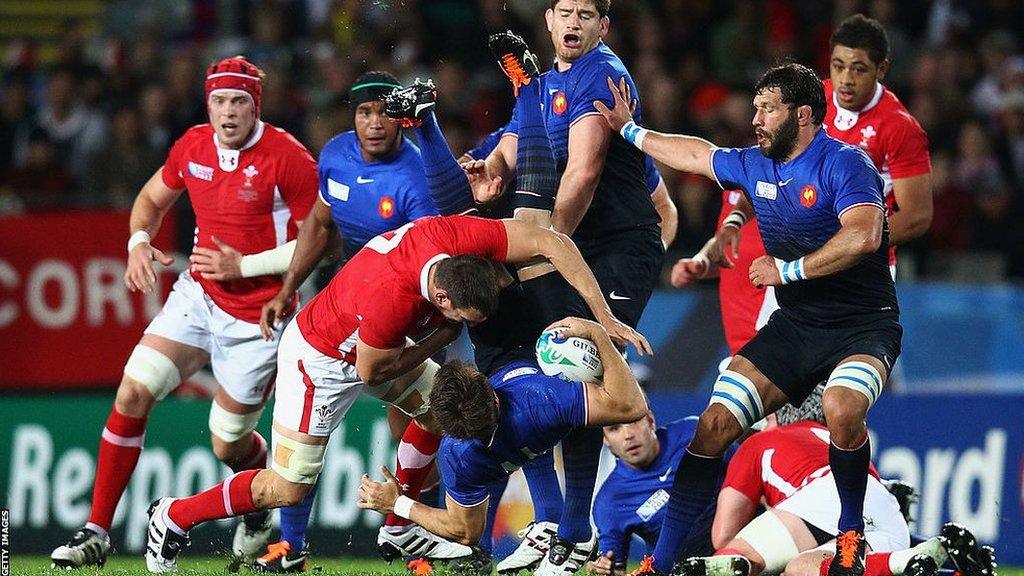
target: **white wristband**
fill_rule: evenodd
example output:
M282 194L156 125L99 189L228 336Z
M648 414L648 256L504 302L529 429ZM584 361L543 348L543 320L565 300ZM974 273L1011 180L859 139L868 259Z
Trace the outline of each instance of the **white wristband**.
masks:
M620 130L620 134L628 141L638 148L642 150L642 145L645 138L649 131L636 124L634 121L630 120Z
M144 230L138 230L131 235L127 243L127 251L130 253L136 245L143 243L151 243L151 237L149 233Z
M401 494L396 500L393 506L393 512L395 515L408 520L411 520L411 511L412 507L415 502L414 500Z
M743 212L739 210L732 210L723 221L722 227L731 226L738 228L741 228L747 221L747 215Z
M775 261L783 285L798 281L806 280L806 276L804 272L804 256L794 261L786 261L776 258Z
M274 248L259 253L242 256L239 266L241 277L248 278L265 275L279 275L287 272L298 241L293 240Z

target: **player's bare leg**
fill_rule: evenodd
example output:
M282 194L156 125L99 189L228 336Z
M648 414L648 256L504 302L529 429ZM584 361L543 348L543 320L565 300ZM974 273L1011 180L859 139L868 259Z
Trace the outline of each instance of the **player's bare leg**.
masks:
M94 485L92 506L87 524L73 534L69 541L52 552L51 559L54 567L71 568L104 564L110 547L108 532L111 527L115 510L141 454L148 417L158 399L170 392L184 378L190 376L209 361L209 356L204 350L151 334L144 334L129 360L101 437Z
M729 542L712 556L686 559L682 565L683 573L689 576L757 576L766 570L770 573L778 573L800 555L799 551L814 548L818 543L802 519L790 512L776 509L764 512L748 524Z

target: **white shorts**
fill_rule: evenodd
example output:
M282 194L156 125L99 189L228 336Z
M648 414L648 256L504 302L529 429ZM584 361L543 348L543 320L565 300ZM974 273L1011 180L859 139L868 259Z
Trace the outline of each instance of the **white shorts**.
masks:
M259 325L239 320L218 307L186 270L179 275L161 311L145 330L145 334L152 334L204 350L210 355L210 362L215 379L231 398L243 404L254 405L263 403L273 387L273 377L276 369L277 337L271 341L263 340Z
M865 539L873 551L882 552L906 549L910 547L909 529L900 512L898 502L885 488L877 478L869 476L864 505ZM836 485L832 474L827 474L808 483L778 505L776 509L788 511L820 529L831 534L837 534L840 511L840 501Z
M277 362L278 369L273 420L288 429L315 436L328 436L333 432L365 386L360 380L355 367L345 361L327 356L315 349L303 338L296 321L288 323L282 334Z

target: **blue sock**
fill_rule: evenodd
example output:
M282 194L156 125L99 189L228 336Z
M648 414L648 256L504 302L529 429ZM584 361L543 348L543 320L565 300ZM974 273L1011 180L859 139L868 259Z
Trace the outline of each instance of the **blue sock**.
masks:
M860 447L850 450L839 449L834 443L830 443L829 454L830 467L836 484L841 505L841 510L838 526L840 534L849 530L854 530L861 534L864 532L863 509L870 457L870 447L869 440L866 436L863 443Z
M475 207L468 179L453 155L441 131L435 115L431 111L421 125L415 129L425 170L430 195L435 206L442 215L460 214Z
M554 466L553 452L549 451L524 465L522 469L528 485L534 509L534 521L559 523L563 507L563 499L560 485Z
M724 471L723 458L698 456L686 450L676 472L662 527L653 553L655 570L665 573L670 573L690 535L692 529L715 497Z
M557 190L557 175L555 162L540 106L540 82L533 82L521 87L516 103L516 111L519 121L516 174L517 180L515 206L541 209L552 210Z
M311 514L313 504L318 485L314 484L301 503L280 509L280 526L283 540L288 542L292 550L302 550L305 545L305 536Z
M489 496L488 507L485 525L478 544L479 548L488 553L493 553L493 537L494 523L500 502L508 483L508 477L506 476L492 484L488 489Z
M587 542L592 534L590 519L591 507L602 445L603 432L600 427L576 429L562 440L562 451L566 483L565 502L559 524L558 536L573 542Z

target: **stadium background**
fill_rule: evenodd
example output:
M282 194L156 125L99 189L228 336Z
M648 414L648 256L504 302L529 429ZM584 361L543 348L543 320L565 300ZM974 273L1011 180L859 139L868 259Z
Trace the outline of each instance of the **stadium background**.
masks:
M541 16L547 0L207 0L5 0L0 3L0 424L0 505L11 510L13 550L43 554L86 519L97 440L124 360L161 301L126 294L122 282L128 209L135 194L185 128L204 119L201 74L209 60L244 53L269 73L263 101L264 119L291 131L316 154L329 137L351 126L351 114L341 103L351 81L365 69L388 69L404 81L432 76L440 89L438 113L453 150L466 150L482 135L504 123L511 107L510 92L484 45L487 33L510 28L526 36L545 61L551 53ZM1002 562L1024 564L1024 289L1024 43L1024 4L1014 0L664 1L616 0L607 43L625 59L641 92L648 127L699 134L723 145L750 145L750 87L765 65L789 55L826 73L828 36L834 24L858 10L885 22L892 45L892 69L886 81L925 128L931 140L935 211L931 233L900 252L899 292L906 334L902 362L891 390L871 414L876 463L884 474L912 480L923 495L915 512L920 532L933 533L946 518L967 523L982 540L996 544ZM710 283L684 291L660 290L651 301L641 327L658 350L653 362L638 365L662 421L696 412L705 400L719 360L725 355L714 285ZM213 483L222 472L208 448L205 402L179 396L157 408L142 460L123 503L114 533L119 551L136 554L141 548L145 506L156 495L185 493ZM311 535L316 554L369 554L379 516L354 508L357 475L393 458L380 406L365 400L354 409L332 444ZM666 263L695 251L712 231L720 197L711 182L662 170L680 214L680 231ZM190 211L185 201L156 241L185 255L193 234ZM498 528L507 538L530 517L525 491L518 483L507 496ZM213 526L195 537L199 549L225 546L226 529ZM204 394L202 377L184 387L182 396ZM174 273L162 275L165 291Z

